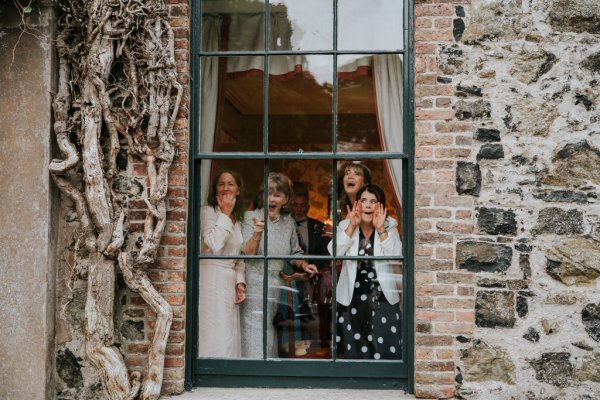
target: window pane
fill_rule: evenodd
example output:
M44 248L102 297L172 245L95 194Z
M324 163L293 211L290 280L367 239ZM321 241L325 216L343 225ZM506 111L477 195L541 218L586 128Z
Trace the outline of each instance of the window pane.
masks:
M201 57L202 77L201 88L200 151L204 152L237 151L262 151L263 123L263 67L264 57Z
M314 359L331 359L331 290L322 294L322 300L318 283L320 279L326 280L328 276L310 279L294 274L293 268L288 260L269 260L269 301L273 303L268 308L267 320L269 324L268 331L275 346L271 353L274 357L283 358ZM330 281L322 283L323 286L331 285Z
M333 46L333 13L331 0L280 0L272 2L270 7L271 15L271 26L272 38L270 45L270 50L331 50Z
M235 227L230 226L229 221L234 225L239 225L240 231L244 215L247 210L256 208L256 202L259 188L263 180L263 162L259 160L236 159L214 160L202 160L200 196L200 202L202 206L200 216L200 222L201 234L210 234L214 236L201 237L200 255L239 255L239 251L235 254L232 249L224 251L218 238L224 240L221 236L227 233L233 232ZM235 194L235 203L232 210L231 201L227 205L224 197ZM213 232L216 226L218 232ZM208 207L213 211L206 211ZM241 248L241 241L237 250ZM228 215L221 216L224 212ZM220 217L217 222L216 217Z
M402 91L402 60L400 55L344 55L338 57L338 69L337 150L341 152L348 151L382 151L401 152L403 148Z
M392 260L362 261L347 261L343 262L337 288L338 294L336 321L336 337L337 359L401 360L402 356L402 262ZM357 250L369 253L373 242L362 238ZM350 268L356 268L356 278L351 282Z
M348 217L348 211L356 201L360 200L358 194L362 187L369 184L376 185L382 190L388 217L393 219L399 233L401 233L402 203L402 167L403 159L364 160L353 160L339 161L337 164L337 174L338 178L337 185L338 196L337 215L338 222L342 221ZM396 256L401 256L401 254L396 254Z
M253 187L260 184L263 165L259 160L203 160L202 181L206 180L201 189L204 206L200 210L200 256L241 256L243 242L241 217L246 209L253 203L245 190L245 184ZM243 299L243 290L244 282L250 287L246 278L248 261L237 259L224 259L201 259L199 265L199 357L233 358L242 356L242 332L240 328L240 306L235 304ZM260 290L252 282L253 293ZM258 171L254 175L245 173L247 171Z
M202 51L261 51L265 49L264 42L264 2L259 0L250 2L242 2L235 0L202 1Z
M345 0L338 2L338 49L343 50L399 50L403 48L403 1L397 0Z
M270 58L269 99L269 151L331 151L332 99L333 60L331 56L274 56Z
M263 310L264 298L263 293L264 271L264 264L267 261L259 260L246 260L246 281L247 285L246 296L246 300L240 305L241 347L242 357L253 359L263 359ZM274 333L273 326L267 319L267 357L271 358L276 356L274 352ZM273 291L269 286L267 302L267 309L270 310L276 306ZM269 285L274 277L269 272Z

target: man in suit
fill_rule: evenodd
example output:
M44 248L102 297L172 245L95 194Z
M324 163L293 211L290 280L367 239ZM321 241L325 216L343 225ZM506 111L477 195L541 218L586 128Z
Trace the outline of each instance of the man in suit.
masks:
M290 202L290 207L291 215L294 219L296 223L299 242L306 255L329 255L327 248L329 240L323 237L323 223L307 216L310 207L309 202L309 194L306 185L300 182L294 182L294 192ZM319 337L322 347L329 347L329 343L331 334L331 313L330 309L331 301L326 298L331 296L331 287L330 274L328 277L329 265L329 261L321 260L308 260L308 262L317 266L319 270L318 278L315 277L308 281L309 285L299 285L299 290L301 298L309 298L311 302L316 300L319 319L318 323Z

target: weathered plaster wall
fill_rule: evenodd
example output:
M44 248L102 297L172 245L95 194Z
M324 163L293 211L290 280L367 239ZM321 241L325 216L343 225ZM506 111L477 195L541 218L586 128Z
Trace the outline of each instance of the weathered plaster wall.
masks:
M416 329L417 333L416 368L417 394L426 397L450 397L454 385L458 399L600 399L600 204L597 197L600 184L600 3L595 0L522 0L418 1L415 9L417 134L417 194Z
M16 28L12 2L0 6L0 189L0 308L0 399L42 399L50 398L53 377L54 297L53 228L52 219L52 194L47 167L50 155L52 78L54 74L52 66L52 51L47 38L35 38L26 34L19 38L21 32ZM29 21L43 34L51 35L48 23L52 10L37 6Z

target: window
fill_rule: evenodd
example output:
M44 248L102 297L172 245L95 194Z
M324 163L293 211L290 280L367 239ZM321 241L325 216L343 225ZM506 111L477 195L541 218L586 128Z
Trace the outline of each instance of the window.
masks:
M194 3L195 41L193 48L192 176L190 295L188 379L197 385L237 385L380 387L408 385L412 348L411 274L412 152L409 42L404 23L409 2L400 0L294 0L264 1L206 0Z

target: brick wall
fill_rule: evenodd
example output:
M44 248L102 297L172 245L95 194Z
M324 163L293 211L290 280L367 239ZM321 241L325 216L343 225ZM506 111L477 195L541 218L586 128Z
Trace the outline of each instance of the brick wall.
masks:
M157 265L149 273L152 282L173 308L173 320L167 346L164 370L163 393L181 393L184 389L185 329L186 294L187 240L188 178L189 130L189 43L190 34L189 23L190 8L187 0L167 0L171 25L175 36L175 51L178 82L184 86L184 93L174 131L176 139L176 155L169 173L169 190L167 194L167 223L160 247ZM125 290L125 304L122 310L122 319L144 324L142 328L143 336L140 340L123 340L127 366L131 370L145 370L148 349L154 330L155 315L140 296ZM139 207L137 211L132 212L131 231L142 231L145 214L145 204L141 200L131 205ZM145 165L141 163L133 165L136 176L146 176Z
M452 106L455 99L455 88L438 69L438 53L441 46L453 44L453 22L456 12L456 6L464 2L445 0L415 0L414 11L415 147L415 373L415 390L417 397L432 398L449 398L455 394L455 336L472 334L474 329L474 274L456 270L454 263L456 237L473 232L474 199L470 196L460 196L455 188L457 163L471 156L473 123L457 120Z

